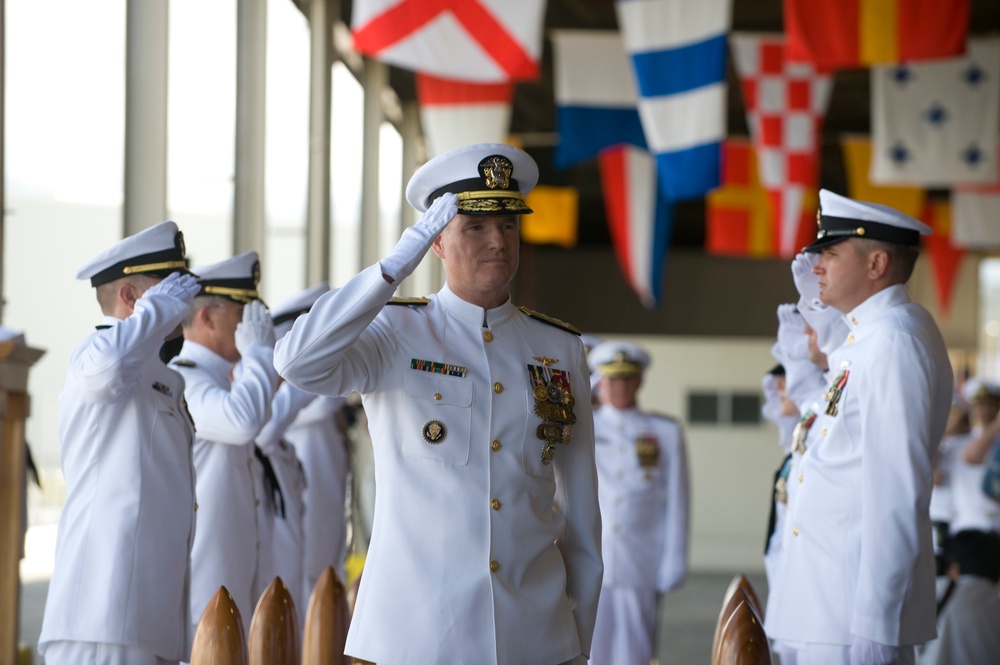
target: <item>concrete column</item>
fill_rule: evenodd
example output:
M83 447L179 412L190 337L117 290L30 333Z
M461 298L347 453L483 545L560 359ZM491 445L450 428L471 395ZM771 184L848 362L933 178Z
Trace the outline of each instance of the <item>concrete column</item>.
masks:
M149 227L165 219L167 214L166 192L167 140L168 35L169 1L127 0L126 62L126 91L123 230L125 235L130 235Z
M388 65L366 58L364 62L363 85L364 92L362 141L363 145L360 250L360 265L366 266L370 265L381 259L379 249L379 140L380 126L383 120L382 101L382 92L388 82Z
M416 211L405 199L405 190L411 176L419 166L417 145L420 138L420 125L419 106L417 102L412 100L403 103L403 117L399 128L402 141L402 177L401 210L397 233L397 237L416 221ZM402 286L402 293L407 296L422 295L429 292L427 288L425 271L421 265L409 279L405 280ZM430 262L432 258L428 258L422 264Z
M259 252L266 270L263 254L265 247L265 142L266 84L267 0L240 0L237 4L237 63L236 118L233 254L254 250Z
M329 279L330 263L330 137L332 81L332 19L335 7L335 0L309 0L306 10L310 26L311 51L310 56L309 170L308 177L306 272L306 284L312 285Z

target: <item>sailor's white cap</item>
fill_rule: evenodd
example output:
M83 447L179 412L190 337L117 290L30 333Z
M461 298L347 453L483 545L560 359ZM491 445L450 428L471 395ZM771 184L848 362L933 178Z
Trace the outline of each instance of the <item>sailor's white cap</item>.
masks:
M188 272L183 235L173 221L164 221L117 242L89 260L79 267L76 274L76 279L91 279L91 285L95 287L129 275L142 274L164 278L172 272Z
M260 299L257 287L260 280L260 270L259 257L257 251L248 251L220 262L201 267L197 271L201 288L198 296L211 295L222 296L243 304Z
M592 373L599 373L605 377L612 378L641 375L651 362L648 353L638 346L629 342L612 340L599 344L592 349L587 357Z
M823 189L820 192L820 209L817 215L818 232L816 240L803 250L807 252L821 252L822 248L854 237L866 238L904 245L915 246L919 245L919 235L931 235L932 229L928 225L893 208L880 204L854 200Z

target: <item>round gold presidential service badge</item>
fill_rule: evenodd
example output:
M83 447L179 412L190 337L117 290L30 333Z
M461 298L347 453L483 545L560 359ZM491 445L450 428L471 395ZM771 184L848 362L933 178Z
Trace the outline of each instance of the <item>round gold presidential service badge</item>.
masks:
M443 422L439 420L430 420L423 425L422 432L423 439L428 443L434 445L440 444L446 437L447 433L447 429Z

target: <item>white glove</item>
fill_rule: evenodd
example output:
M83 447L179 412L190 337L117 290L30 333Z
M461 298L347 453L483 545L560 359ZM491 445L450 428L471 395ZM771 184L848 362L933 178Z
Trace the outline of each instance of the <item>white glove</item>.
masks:
M435 200L417 223L405 230L396 245L387 256L380 261L383 273L397 283L410 275L420 262L437 237L457 213L457 197L450 193L445 193Z
M777 346L781 357L774 356L783 363L792 360L808 360L808 338L805 332L806 321L793 304L782 304L777 307L777 315L779 322L777 337Z
M811 307L825 307L819 299L819 290L818 275L813 273L813 269L818 262L819 254L802 252L797 255L791 265L793 280L800 295Z
M242 356L252 347L256 346L273 347L275 343L275 335L273 322L265 306L262 302L256 300L244 305L242 322L237 325L235 333L235 345Z
M776 377L771 374L766 374L762 379L761 384L764 396L764 402L761 407L761 414L764 419L776 425L780 417L781 409L780 397L776 383Z
M160 295L164 295L181 300L189 304L201 289L196 277L192 275L173 272L165 278L147 289L142 296Z
M852 665L895 665L899 663L900 651L899 647L886 645L854 636L850 650L850 661Z

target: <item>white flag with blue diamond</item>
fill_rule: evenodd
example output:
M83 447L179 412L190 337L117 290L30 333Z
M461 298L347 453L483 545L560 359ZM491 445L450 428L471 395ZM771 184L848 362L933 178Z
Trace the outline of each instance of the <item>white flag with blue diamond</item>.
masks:
M1000 127L1000 38L970 39L967 53L964 57L917 64L872 67L871 71L873 152L870 179L875 184L918 185L930 187L948 187L957 184L994 182L998 176L998 131Z

